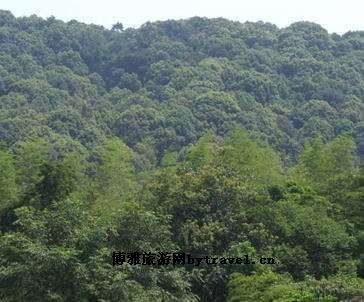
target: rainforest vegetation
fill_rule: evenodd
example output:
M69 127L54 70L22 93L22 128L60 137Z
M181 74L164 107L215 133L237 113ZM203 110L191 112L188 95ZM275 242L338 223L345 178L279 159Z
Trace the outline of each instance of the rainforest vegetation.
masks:
M212 19L194 17L189 19L147 23L136 29L123 27L122 20L109 29L96 25L33 16L16 18L8 11L0 11L0 301L163 302L221 302L307 302L364 301L364 31L348 32L342 35L330 34L318 24L300 21L282 29L270 23L233 22L222 18ZM274 257L275 264L177 266L113 265L111 256L114 251L131 252L185 252L196 256L227 257Z

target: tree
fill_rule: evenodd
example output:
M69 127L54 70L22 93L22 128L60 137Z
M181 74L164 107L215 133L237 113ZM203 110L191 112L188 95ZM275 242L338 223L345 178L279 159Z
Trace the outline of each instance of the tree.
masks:
M361 286L360 281L356 280L349 276L338 276L328 279L323 279L319 281L308 280L303 282L295 282L287 275L278 274L271 272L267 272L262 274L244 275L237 273L231 275L229 282L229 293L227 301L261 301L265 302L272 301L278 301L287 302L291 301L304 302L332 302L348 300L355 301L360 298L363 293Z
M131 197L136 187L136 179L134 174L133 155L130 149L120 140L116 138L110 138L104 142L104 146L99 148L97 156L99 161L96 170L94 188L94 207L103 213L103 215L110 213L121 207L123 203Z
M354 172L354 144L351 138L347 136L342 136L337 138L330 143L325 145L319 137L311 142L307 142L303 151L300 157L300 162L296 169L299 178L304 179L312 186L321 190L331 191L334 190L335 192L349 181L348 179Z
M260 185L275 184L279 184L282 178L282 169L279 157L277 155L272 149L266 146L261 146L256 142L249 138L248 134L244 131L239 129L235 129L226 137L224 145L221 152L221 164L231 171L234 171L246 184L250 184L255 186ZM269 167L265 164L269 162Z
M16 173L14 165L14 160L12 155L8 152L0 150L0 199L1 209L7 205L12 202L16 198L18 189L16 183Z
M119 22L116 23L112 25L112 29L110 30L118 32L122 32L124 28L123 29L123 24Z

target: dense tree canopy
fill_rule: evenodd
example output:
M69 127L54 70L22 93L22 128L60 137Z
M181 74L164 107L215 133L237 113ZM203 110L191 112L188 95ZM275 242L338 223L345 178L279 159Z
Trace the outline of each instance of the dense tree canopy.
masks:
M119 21L109 31L101 26L83 24L73 20L66 23L52 17L45 19L35 16L16 18L8 11L0 11L0 301L146 301L218 302L222 301L305 302L361 301L364 296L364 101L364 32L349 32L343 35L330 34L318 24L300 21L282 29L268 23L234 22L223 19L191 18L186 20L146 23L137 29L125 28ZM274 265L257 261L241 265L218 264L152 265L134 265L129 261L113 266L113 252L177 253L182 252L198 257L214 257L227 260L231 257L273 257Z

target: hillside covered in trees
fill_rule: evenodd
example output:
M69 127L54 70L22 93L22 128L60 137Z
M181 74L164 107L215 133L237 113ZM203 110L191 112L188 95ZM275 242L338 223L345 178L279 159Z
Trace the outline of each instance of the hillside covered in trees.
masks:
M282 29L268 23L242 23L221 19L192 18L185 20L146 23L137 29L125 28L119 23L109 30L99 26L34 16L15 18L9 11L0 11L0 301L112 301L291 302L309 302L362 301L364 292L364 32L349 32L343 35L330 34L318 24L300 21ZM268 266L258 262L244 265L134 265L126 261L121 265L113 265L113 251L129 253L186 253L199 257L273 257L276 263Z

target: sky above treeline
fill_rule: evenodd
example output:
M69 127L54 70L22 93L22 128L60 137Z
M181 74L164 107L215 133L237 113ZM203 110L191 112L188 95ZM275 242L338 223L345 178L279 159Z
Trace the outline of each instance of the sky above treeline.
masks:
M182 1L164 0L105 0L101 1L89 0L63 0L59 1L41 0L0 0L0 9L10 10L16 16L28 16L34 14L46 18L52 16L65 21L74 19L81 22L98 24L109 28L117 22L123 23L124 27L137 27L148 21L152 21L172 19L182 19L195 16L208 17L222 17L236 21L262 21L274 23L280 27L285 27L296 21L309 21L321 24L331 33L343 34L348 31L364 30L364 0L259 0L186 0Z

